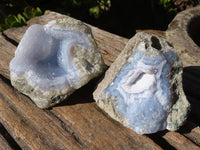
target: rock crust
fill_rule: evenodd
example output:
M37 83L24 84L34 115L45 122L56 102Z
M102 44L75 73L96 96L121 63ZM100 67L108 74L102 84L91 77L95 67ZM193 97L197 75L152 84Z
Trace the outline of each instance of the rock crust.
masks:
M93 94L95 100L100 108L101 108L113 118L121 123L125 126L130 128L140 134L147 134L166 129L173 131L178 129L184 122L186 120L190 105L187 100L182 88L182 64L172 45L165 39L156 35L139 32L132 39L131 38L122 52L106 72L105 76Z
M14 87L32 99L38 107L43 108L47 108L55 105L59 103L68 97L72 93L77 89L89 82L93 78L99 75L105 68L105 66L95 41L93 38L90 28L80 21L74 19L68 18L63 18L65 19L54 20L43 26L41 25L33 25L28 28L21 41L15 53L15 57L13 59L10 63L10 72L11 82Z
M195 8L188 9L177 14L175 17L168 26L168 28L166 32L166 37L173 45L176 50L177 50L179 56L180 55L185 61L183 62L188 62L183 64L185 66L190 66L194 64L200 64L200 38L200 7L193 7Z

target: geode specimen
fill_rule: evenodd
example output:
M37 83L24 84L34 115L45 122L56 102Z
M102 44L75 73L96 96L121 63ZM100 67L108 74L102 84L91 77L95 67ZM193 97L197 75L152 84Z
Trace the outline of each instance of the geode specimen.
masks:
M115 61L107 71L105 76L101 83L98 86L93 95L99 107L109 114L113 118L121 123L125 126L130 128L140 134L147 134L166 129L171 130L177 130L183 123L186 119L190 105L187 100L182 88L182 64L174 49L170 43L165 39L156 35L144 33L141 32L136 34L128 43L125 48Z
M54 20L43 26L36 24L29 27L22 39L15 53L15 57L13 59L10 63L10 72L11 82L14 87L23 93L29 96L35 103L38 107L42 108L46 108L54 105L62 101L69 95L77 89L86 84L90 80L98 75L103 71L105 66L96 44L91 33L91 29L80 21L69 18Z

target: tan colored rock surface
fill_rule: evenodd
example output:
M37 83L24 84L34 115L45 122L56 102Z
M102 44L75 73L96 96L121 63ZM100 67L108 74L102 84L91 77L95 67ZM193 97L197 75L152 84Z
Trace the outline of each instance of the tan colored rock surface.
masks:
M166 32L166 37L173 45L177 51L178 55L184 60L183 63L184 66L191 66L195 64L193 63L200 65L200 18L200 7L196 7L194 8L188 9L177 14L176 16L168 26L168 28Z

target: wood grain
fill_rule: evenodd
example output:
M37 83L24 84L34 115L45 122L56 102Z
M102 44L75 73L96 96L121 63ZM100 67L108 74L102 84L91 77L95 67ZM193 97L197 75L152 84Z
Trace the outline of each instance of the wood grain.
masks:
M115 60L118 55L123 49L128 41L128 39L115 35L105 31L99 29L99 28L89 25L91 27L93 35L98 45L103 58L105 62L108 66ZM52 20L57 19L66 18L70 16L63 15L55 12L51 12L47 14L39 17L36 17L27 22L28 27L29 26L33 24L39 24L43 25L47 23ZM4 34L11 39L16 40L14 41L19 42L23 35L27 27L21 27L16 30L16 28L6 30L5 32L4 30ZM200 66L200 64L195 63L195 62L199 62L194 60L192 64L190 60L194 59L193 57L184 53L179 52L179 49L176 50L180 57L183 62L185 68L187 65ZM137 30L137 32L144 32L156 34L161 36L165 37L165 33L164 31L150 30Z
M14 90L9 83L6 83L5 80L0 79L0 109L1 111L0 116L0 120L5 127L12 136L23 149L95 149L137 149L139 148L144 149L148 147L150 149L162 149L150 139L142 135L138 135L134 132L122 126L105 116L101 111L97 109L95 103L81 104L82 99L86 99L91 101L91 97L84 96L87 91L84 90L88 88L82 88L76 92L70 97L69 101L73 101L73 99L78 99L78 103L73 105L67 104L63 104L60 106L55 107L51 110L42 110L38 108L32 103L30 99Z
M9 79L10 74L9 69L9 64L11 60L14 56L14 51L15 53L16 46L15 46L9 42L3 37L1 33L0 34L0 74L1 74L7 78Z
M0 116L0 120L4 126L14 138L18 143L20 145L25 149L63 149L67 147L73 149L77 149L81 148L79 144L70 133L65 132L62 128L59 127L55 121L51 118L42 110L37 108L28 98L21 94L15 91L10 85L5 83L1 78L0 80L0 109L1 111Z
M28 27L26 26L22 26L24 27L16 28L16 27L6 30L3 32L6 37L10 39L16 41L14 42L19 43Z
M9 144L3 136L4 135L0 134L0 149L2 150L6 149L4 150L12 150L12 149Z
M13 89L9 82L9 62L13 57L16 46L11 43L12 40L18 43L21 39L27 28L28 27L21 27L19 28L15 28L4 31L4 35L0 34L0 74L5 77L0 77L0 121L6 128L11 135L23 149L121 149L165 149L165 145L156 140L148 138L152 136L139 135L131 130L124 127L120 124L108 117L105 113L101 111L95 103L92 97L92 93L98 81L92 81L87 85L78 90L73 94L63 103L49 110L42 110L36 107L29 98ZM90 25L94 37L99 47L101 53L105 62L108 66L113 62L126 45L128 39L121 37L99 29ZM158 139L165 140L172 147L177 149L188 148L186 147L198 148L200 131L199 127L188 125L186 124L180 132L161 132L161 134L156 135ZM48 21L59 18L68 17L54 12L33 19L28 22L28 26L35 23L42 24L46 24ZM185 132L188 127L190 130Z
M136 33L140 32L144 32L152 34L155 34L163 37L166 38L166 36L165 31L155 30L136 30Z
M174 146L174 148L181 150L199 150L200 148L189 140L183 136L179 133L175 132L170 132L166 133L163 137L165 139L166 139L168 143Z
M200 146L200 130L199 126L198 126L195 124L191 122L187 121L183 128L181 128L179 132L186 137L192 141L194 141L195 144L199 146Z

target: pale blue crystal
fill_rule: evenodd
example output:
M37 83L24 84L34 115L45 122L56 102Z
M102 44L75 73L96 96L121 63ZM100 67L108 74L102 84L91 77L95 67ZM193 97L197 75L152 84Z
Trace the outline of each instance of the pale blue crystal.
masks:
M169 84L167 80L167 74L170 69L170 64L173 57L177 57L173 53L165 55L159 55L155 58L153 58L146 56L138 49L136 49L135 54L133 58L131 58L131 62L125 66L123 68L118 74L115 78L112 85L105 89L105 93L106 92L112 93L112 95L118 97L118 105L117 110L121 113L127 118L130 125L136 132L140 133L145 132L149 133L154 132L160 130L166 129L167 124L166 122L167 116L169 112L170 98L170 93ZM144 63L147 67L141 65L139 69L143 69L148 72L154 72L156 83L150 88L141 92L137 93L129 94L123 89L121 85L125 84L125 83L130 76L134 74L134 71L138 68L137 66L140 62ZM153 66L159 66L159 64L162 64L160 68L153 68ZM145 130L140 131L140 129L146 128L146 132ZM140 76L144 76L142 70ZM161 95L163 99L161 100ZM156 117L156 119L152 118ZM142 96L147 95L149 96Z
M27 77L31 76L28 80L32 83L40 88L44 89L59 88L63 88L65 82L72 84L72 82L79 82L79 78L77 74L77 70L74 65L71 58L70 49L73 45L78 45L84 48L89 50L90 46L86 36L81 32L77 31L63 30L54 30L41 25L32 25L27 31L19 45L15 54L15 58L11 61L10 66L10 71L13 72L17 75L27 74Z
M182 87L182 64L172 45L165 39L152 34L138 33L136 36L129 40L129 41L125 48L108 70L106 73L104 78L95 91L93 95L98 105L114 119L120 122L125 126L130 128L140 134L148 134L167 129L174 131L178 129L183 123L187 117L188 111L190 106L184 94Z
M42 108L46 108L54 105L62 101L73 92L77 89L84 85L99 74L104 70L105 66L91 32L91 29L80 21L69 18L51 21L46 25L33 25L28 28L22 39L19 44L15 53L15 56L10 63L10 70L11 82L13 86L23 93L27 95L35 102L38 107Z

